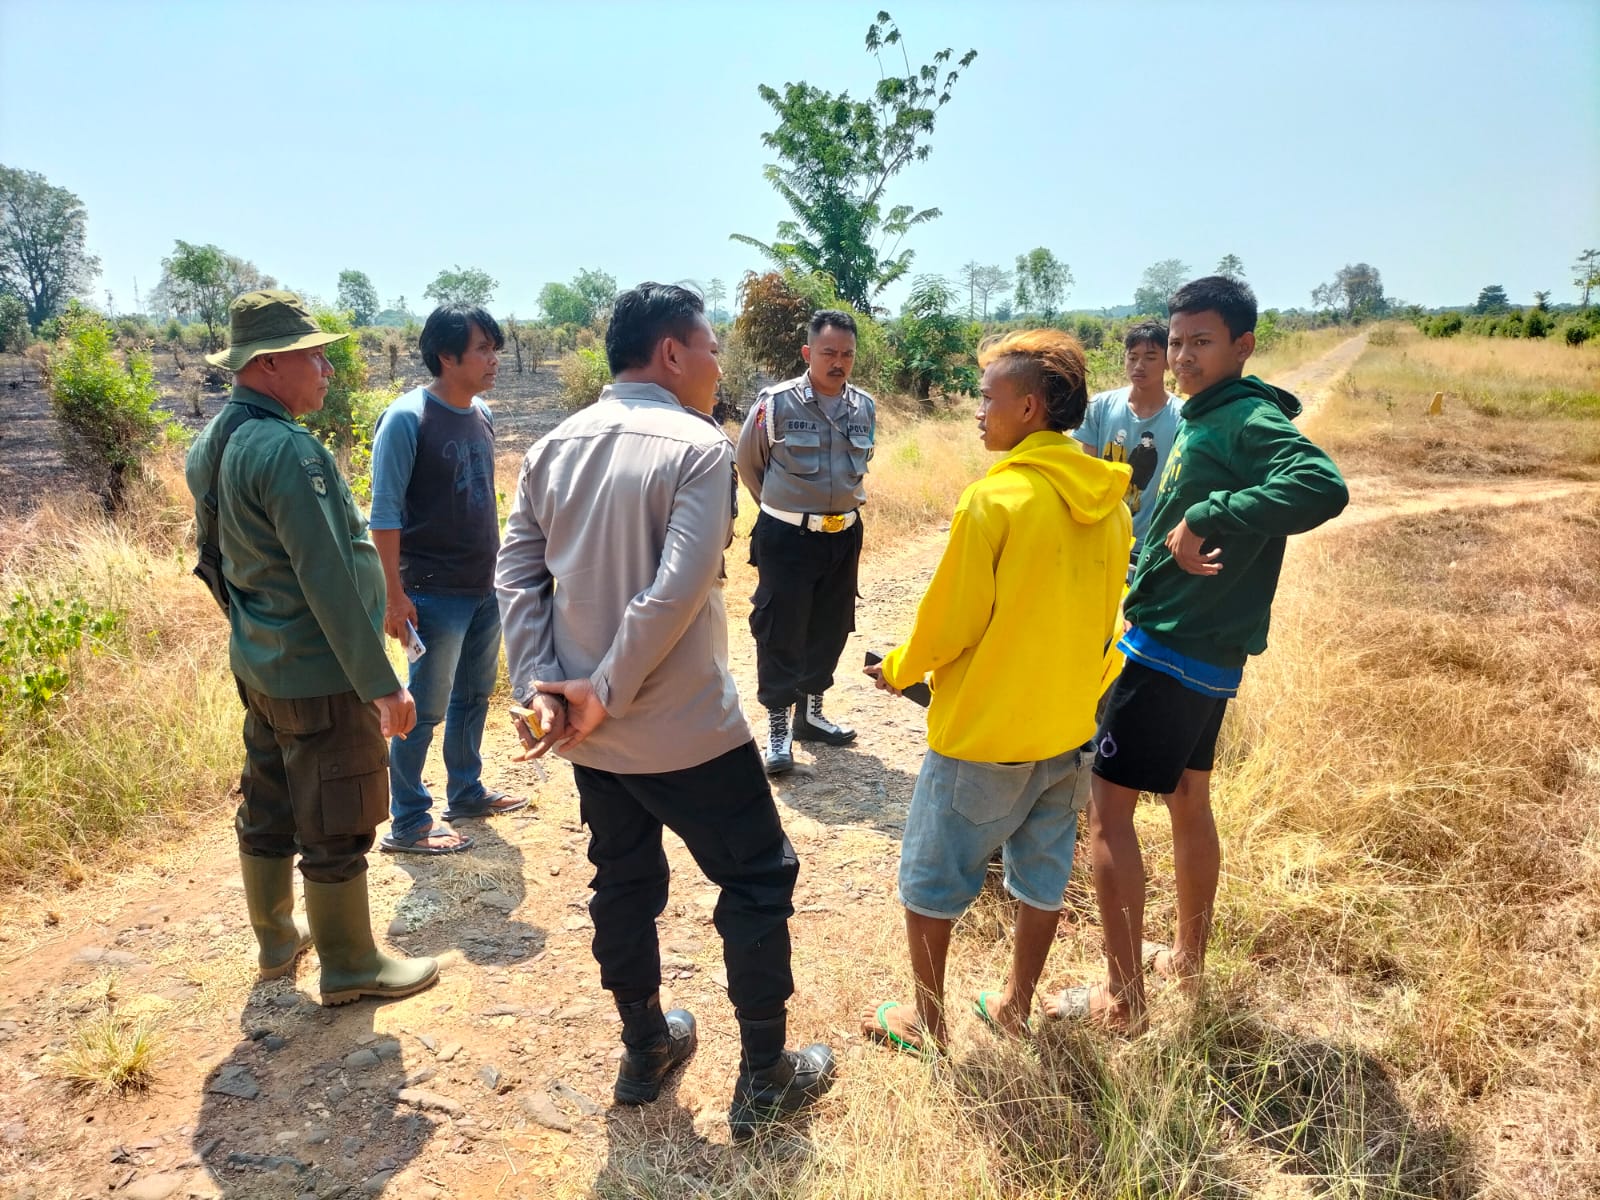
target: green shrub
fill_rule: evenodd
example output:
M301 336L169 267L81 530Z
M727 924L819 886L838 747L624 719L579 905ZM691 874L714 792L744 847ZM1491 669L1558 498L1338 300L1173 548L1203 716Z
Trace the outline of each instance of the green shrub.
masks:
M1544 310L1536 308L1527 313L1525 319L1525 336L1529 338L1542 338L1547 337L1553 326L1553 322Z
M1075 335L1085 351L1096 350L1102 347L1107 337L1108 323L1101 318L1089 315L1080 315L1074 319L1068 331Z
M611 382L611 375L604 351L597 348L580 348L561 358L558 370L563 405L570 410L577 411L595 402L605 386Z
M72 681L75 662L81 652L98 653L106 639L119 627L115 613L96 611L81 598L51 600L41 604L20 591L12 597L8 612L0 618L0 736L34 720L66 691Z
M150 318L141 314L126 314L115 319L114 326L118 338L124 342L138 346L152 344L157 341L160 332L154 323Z
M0 295L0 352L20 352L26 348L31 338L31 331L29 326L27 305L21 298L8 293Z
M1590 331L1586 325L1578 324L1571 324L1566 327L1564 335L1565 342L1569 346L1576 347L1585 343L1590 337Z
M366 387L368 375L367 366L356 338L346 337L323 348L334 372L321 409L303 417L305 426L328 444L340 450L353 446L355 437L353 396ZM330 333L351 333L351 323L345 314L320 309L313 315L321 329Z
M349 400L351 431L344 471L352 493L363 507L371 503L371 481L372 440L377 420L402 391L398 383L385 387L358 391L350 395Z
M60 321L62 333L50 360L51 402L63 434L64 451L69 463L101 476L101 499L109 511L122 508L128 473L139 469L144 456L162 440L169 417L155 408L159 396L148 356L141 353L128 354L124 365L113 351L111 326L104 318L74 303Z
M912 393L919 401L928 402L935 387L945 394L976 394L979 380L974 356L981 327L952 313L956 294L946 281L933 275L917 278L899 319L889 326L889 344L897 359L896 384Z
M1257 352L1263 352L1270 349L1281 337L1283 332L1277 310L1267 310L1259 315L1255 335Z

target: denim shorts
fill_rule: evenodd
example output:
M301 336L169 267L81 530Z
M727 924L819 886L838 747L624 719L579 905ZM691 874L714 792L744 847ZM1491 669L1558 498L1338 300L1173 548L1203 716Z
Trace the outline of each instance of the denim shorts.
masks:
M1079 815L1088 804L1090 771L1077 748L1043 761L1012 764L965 761L928 750L915 785L903 838L898 887L899 901L911 911L927 917L952 920L960 916L980 892L994 850L1003 849L1005 889L1018 900L1043 911L1059 911L1071 870Z

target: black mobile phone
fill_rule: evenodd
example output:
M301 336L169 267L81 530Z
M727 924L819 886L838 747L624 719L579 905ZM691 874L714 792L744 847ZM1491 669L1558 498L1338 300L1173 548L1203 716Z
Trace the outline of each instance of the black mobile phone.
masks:
M924 708L928 707L931 702L931 690L925 682L918 682L901 691L901 696ZM865 666L879 665L882 661L882 656L868 649L865 653Z

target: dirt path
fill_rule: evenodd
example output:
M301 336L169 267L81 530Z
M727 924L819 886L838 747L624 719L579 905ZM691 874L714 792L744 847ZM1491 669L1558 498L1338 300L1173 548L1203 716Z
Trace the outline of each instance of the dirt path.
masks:
M702 1047L664 1100L646 1111L611 1111L607 1102L617 1052L615 1022L590 960L585 845L568 768L511 765L512 737L494 724L485 749L491 783L536 794L536 811L465 827L480 840L474 853L430 861L371 856L373 922L395 947L444 959L441 983L406 1001L323 1010L314 1002L315 956L293 978L257 985L226 804L207 829L143 868L57 898L11 897L0 936L0 1170L8 1194L36 1200L110 1194L118 1197L553 1196L584 1195L622 1173L639 1146L669 1147L687 1172L708 1179L727 1166L726 1108L738 1051L711 914L716 897L673 841L675 891L660 924L668 1000L697 1011ZM794 929L797 986L791 1037L830 1040L844 1059L839 1089L817 1121L846 1120L852 1106L881 1102L870 1072L852 1069L863 1050L853 1032L855 1012L901 973L900 918L892 896L898 840L926 733L923 711L870 689L854 668L864 648L886 650L902 636L944 540L940 528L873 554L864 578L859 630L844 654L835 709L864 732L857 749L820 752L777 788L783 819L803 863ZM48 1061L88 1019L110 1010L151 1020L164 1047L152 1090L125 1098L81 1098L52 1076ZM735 671L748 711L755 711L753 652L742 630L749 571L736 563L729 593ZM1362 350L1357 338L1282 379L1312 407ZM1454 493L1396 494L1375 481L1347 522L1452 504ZM1515 489L1499 487L1471 502L1516 503Z
M492 726L484 753L493 784L536 793L537 812L463 826L480 840L473 853L433 861L371 856L373 924L403 951L441 955L444 977L434 989L399 1003L322 1010L314 1001L315 957L294 978L257 986L226 806L209 829L150 866L49 902L16 901L0 941L0 1170L20 1195L55 1198L84 1195L290 1197L339 1194L544 1196L582 1193L607 1167L613 1142L633 1143L667 1127L696 1145L721 1147L738 1052L711 913L716 897L675 842L671 848L676 887L661 927L669 999L701 1014L702 1048L666 1103L645 1114L605 1110L616 1053L614 1014L597 986L589 950L588 869L569 768L510 765L513 738ZM849 669L865 647L890 648L902 633L944 537L937 529L877 556L836 692L838 713L868 732L859 751L820 750L777 789L785 824L804 865L793 932L799 952L793 1036L828 1039L843 1051L850 1020L837 1007L836 975L849 972L863 919L891 927L892 877L906 804L926 737L922 710L879 693ZM75 1097L52 1077L45 1058L63 1049L71 1030L106 1009L150 1016L165 1043L156 1084L147 1095L95 1100ZM736 570L730 602L739 686L754 709L754 672Z
M1350 369L1366 349L1368 335L1362 334L1351 338L1310 362L1274 376L1271 382L1295 394L1303 404L1302 422L1316 412L1340 376Z

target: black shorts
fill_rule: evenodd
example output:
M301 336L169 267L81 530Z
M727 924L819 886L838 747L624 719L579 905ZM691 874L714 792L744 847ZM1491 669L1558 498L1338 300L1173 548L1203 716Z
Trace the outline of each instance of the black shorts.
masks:
M1227 698L1207 696L1162 673L1129 660L1107 696L1095 744L1093 773L1109 782L1138 791L1167 795L1175 790L1185 770L1211 771Z

